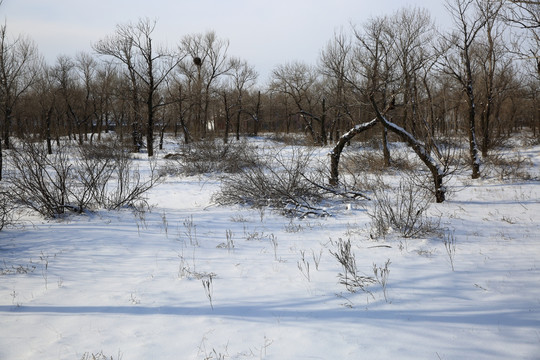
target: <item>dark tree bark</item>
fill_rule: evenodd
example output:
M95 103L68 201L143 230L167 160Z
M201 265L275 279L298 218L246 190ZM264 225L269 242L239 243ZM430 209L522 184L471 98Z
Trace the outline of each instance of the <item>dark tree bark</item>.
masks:
M373 97L370 97L371 103L379 121L389 130L395 133L412 148L417 155L428 168L432 175L433 181L435 198L437 203L442 203L445 199L445 189L443 185L444 172L430 155L425 146L418 141L414 136L401 127L388 120L379 110L377 105Z
M342 135L330 154L331 161L331 165L329 183L333 186L337 186L339 182L338 178L339 176L339 163L341 154L345 145L351 141L356 135L361 133L371 128L376 125L379 120L376 118L370 121L356 126L343 135Z

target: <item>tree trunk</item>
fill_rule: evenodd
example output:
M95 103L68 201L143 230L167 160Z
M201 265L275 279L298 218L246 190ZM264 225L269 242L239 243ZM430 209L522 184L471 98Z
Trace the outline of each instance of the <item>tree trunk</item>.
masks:
M390 167L390 162L391 160L390 153L388 145L388 135L387 128L383 126L382 129L382 139L383 155L383 159L384 165L386 168Z
M322 114L320 122L321 142L321 146L325 146L327 145L327 141L326 122L326 100L327 99L323 98L322 103Z
M5 109L5 122L4 127L5 125L4 132L4 144L6 149L10 148L10 137L12 118L11 113L12 115L12 110L8 105Z
M437 204L445 201L445 190L443 184L444 173L435 161L429 154L424 146L420 142L415 139L415 137L404 129L386 119L384 115L380 113L373 97L374 96L370 96L370 100L375 111L378 119L389 130L395 133L412 148L417 155L428 168L432 174L434 187L434 192Z
M331 162L330 176L329 180L329 184L333 186L337 186L339 182L338 178L339 176L339 165L340 157L344 147L354 136L371 128L376 125L379 120L376 118L368 122L358 125L357 125L346 133L342 135L330 154Z

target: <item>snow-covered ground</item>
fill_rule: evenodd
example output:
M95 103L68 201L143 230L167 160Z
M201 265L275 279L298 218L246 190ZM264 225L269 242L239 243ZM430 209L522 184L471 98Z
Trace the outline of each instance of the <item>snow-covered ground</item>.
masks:
M101 353L114 359L540 359L540 187L539 181L503 182L491 179L469 180L465 175L453 178L451 188L456 191L444 204L433 204L429 211L455 239L454 270L442 237L434 235L418 239L404 239L394 234L385 239L372 240L369 235L370 219L365 208L370 204L343 205L326 218L291 219L275 213L239 207L220 207L212 204L211 195L219 189L219 182L212 176L191 177L171 176L148 194L151 210L143 214L104 211L52 221L28 217L22 225L0 231L0 359L80 359ZM382 267L390 258L386 297L379 282L368 287L369 292L348 292L337 277L343 270L330 251L335 252L338 239L351 240L359 271L373 277L373 266ZM521 151L534 162L531 172L539 176L540 146Z

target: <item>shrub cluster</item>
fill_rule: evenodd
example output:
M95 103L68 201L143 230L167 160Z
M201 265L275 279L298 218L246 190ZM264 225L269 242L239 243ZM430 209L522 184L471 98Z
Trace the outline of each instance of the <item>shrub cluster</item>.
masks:
M437 231L439 224L428 217L427 212L432 202L433 196L428 190L415 184L412 178L406 177L399 181L399 185L393 189L379 178L379 185L373 189L373 194L374 200L373 207L368 213L371 219L375 237L384 236L392 230L396 230L404 237L415 237Z
M224 143L220 140L205 140L194 142L184 146L179 153L166 155L166 158L175 162L174 168L181 173L188 176L212 173L236 173L247 167L253 166L256 159L255 152L255 148L246 141Z
M220 191L214 195L214 201L221 205L241 204L259 208L269 207L295 215L304 215L308 213L319 213L317 205L322 199L321 189L305 176L311 164L311 155L309 151L293 148L290 154L286 154L284 150L258 155L254 166L244 167L234 174L227 174L222 177L222 186Z
M122 207L131 206L144 199L143 195L160 180L154 165L150 165L150 174L144 179L139 169L126 151L114 145L115 143L84 146L72 146L64 145L57 148L52 154L48 154L43 144L39 143L25 142L12 150L7 158L7 169L5 178L10 200L36 211L46 217L56 217L68 211L81 212L97 208L118 209Z

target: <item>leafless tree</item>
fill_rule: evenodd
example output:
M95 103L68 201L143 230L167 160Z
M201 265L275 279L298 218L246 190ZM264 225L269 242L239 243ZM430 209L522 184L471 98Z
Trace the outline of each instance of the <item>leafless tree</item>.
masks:
M236 58L230 58L230 77L235 96L235 104L237 108L235 128L236 140L240 140L240 122L242 113L248 113L255 123L259 121L256 112L252 113L247 111L244 105L244 98L245 94L256 82L258 75L254 68L247 63L247 61Z
M351 64L350 71L352 71L348 77L349 82L355 89L358 94L366 101L372 96L379 103L382 108L389 108L389 101L395 101L392 95L393 89L398 86L397 80L400 76L396 70L398 67L398 59L393 51L394 43L395 40L391 33L389 27L390 21L387 16L369 19L362 28L354 28L354 34L356 42L355 46L354 55ZM388 146L388 127L382 126L382 143L384 162L386 167L390 166L390 154Z
M111 126L111 115L113 111L116 98L114 91L114 87L118 80L118 74L114 66L111 63L103 62L98 65L95 77L94 106L94 119L96 123L97 129L96 129L98 140L101 140L102 132L108 133L109 129ZM115 124L120 128L122 124Z
M195 105L192 94L190 81L182 76L176 71L168 82L167 80L167 88L166 92L171 104L174 121L174 133L177 137L179 126L184 136L184 143L187 144L193 140L188 124L188 117Z
M333 115L329 122L329 136L331 140L339 138L342 125L348 128L352 127L352 109L354 106L354 101L347 86L346 78L352 50L352 43L350 37L343 30L335 33L333 37L326 45L321 52L319 59L319 70L323 76L323 82L328 94L327 98L330 100L329 109Z
M540 1L509 0L509 4L505 18L511 23L525 30L529 36L529 41L525 43L523 47L520 51L523 56L528 60L532 60L535 65L537 78L540 82Z
M53 127L54 129L53 115L57 99L57 93L54 82L53 71L51 67L44 64L38 78L33 87L32 93L38 103L39 117L42 128L42 134L45 139L47 147L47 153L52 155ZM56 129L56 133L58 133L58 129Z
M96 88L97 64L96 60L89 54L85 52L80 52L76 55L74 63L79 79L80 88L79 112L77 124L79 135L79 143L82 144L82 142L88 138L89 126L92 134L92 136L95 131L93 124L95 109Z
M496 99L503 91L501 82L497 83L496 75L502 70L506 70L509 65L505 57L507 50L503 41L504 31L504 24L501 20L499 15L503 7L504 1L482 0L477 2L477 9L484 22L483 30L480 34L482 41L477 45L476 52L479 58L479 66L482 77L483 102L480 115L480 124L482 132L481 150L483 158L487 156L491 140L491 119L494 111Z
M213 126L210 122L210 105L212 97L212 91L222 77L228 73L231 65L228 59L228 54L229 40L219 39L215 32L211 31L206 33L201 33L185 36L181 41L180 50L185 60L179 63L181 71L188 79L192 85L191 88L194 94L195 106L195 131L200 138L206 137L207 129Z
M394 38L388 27L388 18L382 17L369 20L362 29L355 29L356 43L350 69L346 81L351 84L362 98L367 98L370 103L375 114L374 120L356 126L343 136L335 147L331 157L331 183L337 183L337 165L334 161L339 160L339 151L343 148L342 143L355 135L372 127L377 123L381 123L385 129L398 135L416 154L429 170L433 178L434 194L437 202L443 202L445 198L445 190L443 186L443 179L445 175L444 169L438 161L430 156L425 144L415 138L413 134L391 121L387 114L395 105L397 97L403 98L404 89L398 85L403 83L404 72L395 72L394 69L399 57L394 46Z
M327 144L326 115L325 100L322 95L319 75L316 68L301 62L287 63L289 64L278 65L272 72L272 78L270 86L272 91L284 94L294 102L296 109L295 114L299 116L304 122L306 130L314 142L323 145ZM317 130L315 123L320 124Z
M409 130L414 137L421 137L420 129L423 128L422 123L420 109L422 101L420 92L421 80L421 71L432 58L434 26L428 11L420 8L402 8L389 18L389 30L391 38L395 40L391 44L393 48L392 51L395 55L400 75L400 92L402 96L399 102L400 113L404 129Z
M37 79L40 59L36 47L32 41L22 36L18 36L13 40L9 40L6 24L0 26L0 110L2 115L3 141L6 148L10 149L10 140L13 110L21 97L32 85ZM0 143L0 181L2 177L2 149Z
M56 102L56 106L58 121L61 117L65 119L65 131L67 131L68 138L71 139L75 132L74 125L79 129L79 123L76 106L78 99L79 91L77 75L75 69L75 62L68 56L62 55L57 57L57 60L52 70L52 75L54 79L54 86L58 96L58 102ZM82 131L78 133L82 137ZM82 142L82 138L79 140Z
M153 135L156 110L163 104L157 94L159 89L171 71L177 66L181 59L178 54L173 54L165 49L156 48L153 43L152 35L155 29L156 22L144 17L136 23L118 25L114 35L103 39L92 46L99 54L109 56L120 62L125 68L131 84L134 114L134 145L139 148L137 127L141 116L141 102L146 106L146 138L148 157L153 156L153 149L154 139Z
M451 16L454 23L455 31L441 39L441 68L443 72L450 75L459 83L463 90L467 103L468 108L467 113L467 129L469 140L469 153L472 170L472 179L480 178L480 160L478 152L478 148L476 126L477 105L473 67L473 50L479 34L486 24L486 20L477 10L476 5L479 0L446 0L446 6L448 11Z
M530 122L535 137L537 133L537 128L540 128L540 91L538 90L540 87L540 1L508 0L504 13L505 20L511 25L516 28L518 32L515 37L514 52L518 54L520 62L525 64L524 68L530 76L523 81L528 89L526 96L531 99L532 103L528 111L532 116Z

